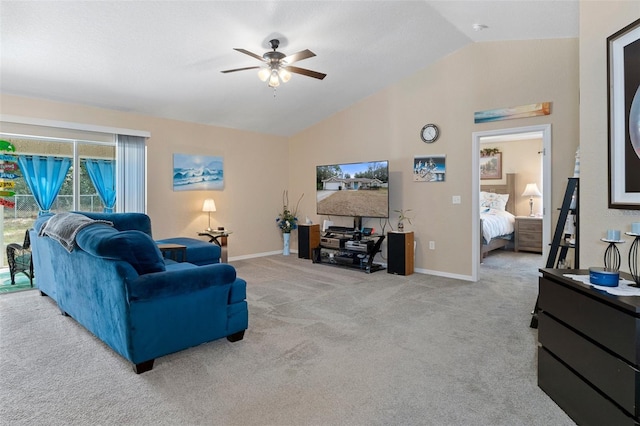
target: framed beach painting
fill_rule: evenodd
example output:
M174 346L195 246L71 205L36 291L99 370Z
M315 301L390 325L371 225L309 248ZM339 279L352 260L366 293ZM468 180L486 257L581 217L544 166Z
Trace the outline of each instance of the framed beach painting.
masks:
M608 74L608 116L609 132L609 208L640 210L640 19L631 24L607 38Z
M173 190L178 191L201 190L222 190L224 187L223 157L182 154L173 154Z

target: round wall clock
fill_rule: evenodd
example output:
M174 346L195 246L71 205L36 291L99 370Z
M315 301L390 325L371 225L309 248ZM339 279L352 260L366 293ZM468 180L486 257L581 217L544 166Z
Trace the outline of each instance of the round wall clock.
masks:
M423 142L428 143L432 143L436 141L439 135L439 131L438 127L434 124L426 124L422 129L420 134L423 141Z

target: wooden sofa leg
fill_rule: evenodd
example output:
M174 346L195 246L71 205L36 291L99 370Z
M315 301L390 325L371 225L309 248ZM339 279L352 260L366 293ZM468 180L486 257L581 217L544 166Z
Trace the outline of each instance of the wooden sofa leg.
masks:
M152 370L154 362L154 359L152 359L141 363L136 364L135 363L133 367L135 374L139 374Z
M231 335L227 336L227 340L230 342L236 342L242 340L244 336L245 330L241 330L243 331L240 331Z

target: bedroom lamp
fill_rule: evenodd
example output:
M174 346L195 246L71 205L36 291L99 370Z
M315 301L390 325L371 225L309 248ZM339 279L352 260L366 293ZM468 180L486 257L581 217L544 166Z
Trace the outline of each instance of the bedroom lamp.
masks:
M211 231L212 230L210 220L211 216L211 212L215 212L216 208L214 200L210 198L211 199L205 199L203 205L202 211L204 212L208 212L208 216L209 221L207 231Z
M533 197L541 197L542 195L538 188L536 183L528 183L523 193L522 192L522 196L526 196L531 198L529 198L530 212L530 217L534 217L535 216L533 212Z

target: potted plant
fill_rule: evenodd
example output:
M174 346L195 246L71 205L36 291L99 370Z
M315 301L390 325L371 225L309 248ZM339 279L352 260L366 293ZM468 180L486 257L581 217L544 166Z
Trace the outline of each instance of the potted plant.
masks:
M297 224L298 220L297 216L297 212L299 204L304 195L303 193L298 201L294 210L293 211L289 208L288 191L284 189L283 194L283 209L276 219L276 223L282 232L284 241L283 255L289 255L290 253L289 247L290 241L290 235L291 231L297 229Z
M398 220L398 231L402 232L404 229L404 222L405 220L412 224L411 222L411 218L407 216L408 211L409 212L413 210L410 209L401 209L397 210L393 210L398 213L399 213Z

